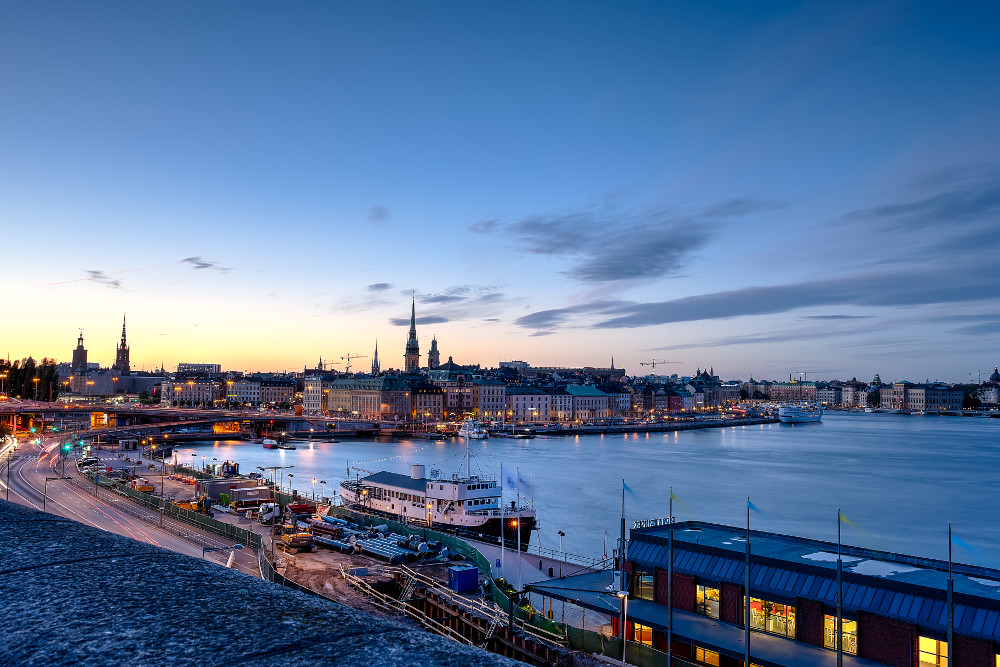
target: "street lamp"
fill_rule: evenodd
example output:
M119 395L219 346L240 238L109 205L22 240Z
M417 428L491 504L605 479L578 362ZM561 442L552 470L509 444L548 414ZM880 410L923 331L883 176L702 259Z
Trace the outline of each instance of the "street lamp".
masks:
M202 470L204 473L205 469L205 461L206 457L204 454L202 457L203 461Z
M315 505L316 499L315 489L316 483L317 481L315 477L313 479L312 477L313 497L313 501Z
M618 591L617 594L621 601L621 616L622 620L621 625L622 649L622 666L626 665L626 653L627 635L626 631L627 617L627 609L628 591Z
M37 401L38 383L40 378L36 377L34 379L33 377L34 389L34 400Z
M326 482L322 480L320 481L321 487L321 498L326 498L325 493L325 488Z
M292 481L293 475L294 474L290 473L288 474L289 478L289 493L292 494L293 492Z

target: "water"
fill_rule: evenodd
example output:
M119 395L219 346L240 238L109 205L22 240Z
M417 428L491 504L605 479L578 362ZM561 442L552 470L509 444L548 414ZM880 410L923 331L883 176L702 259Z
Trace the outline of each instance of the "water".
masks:
M519 467L522 477L533 482L533 498L540 526L532 544L559 549L558 530L565 533L563 548L570 553L601 556L607 531L609 553L619 532L623 477L630 490L625 497L626 522L667 516L670 486L679 500L673 505L676 518L745 526L747 495L759 511L751 513L752 528L826 540L836 540L838 506L851 523L842 527L844 543L935 558L947 558L947 522L976 552L955 548L955 560L1000 568L1000 528L994 520L994 505L1000 498L1000 419L827 412L820 424L790 425L777 424L666 433L538 437L532 440L495 439L473 442L472 473L499 475L499 465ZM347 474L347 462L376 472L384 470L408 474L411 462L441 469L446 477L464 467L465 441L453 439L439 442L345 440L338 443L299 441L297 450L271 450L243 442L197 443L177 449L177 461L239 460L242 472L254 472L257 466L295 466L282 471L286 487L291 472L294 487L306 496L312 495L312 478L327 481L325 487L317 482L315 493L331 495Z

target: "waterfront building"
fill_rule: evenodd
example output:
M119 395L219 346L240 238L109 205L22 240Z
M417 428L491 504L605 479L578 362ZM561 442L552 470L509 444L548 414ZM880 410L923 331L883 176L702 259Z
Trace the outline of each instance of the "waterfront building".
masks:
M631 531L624 568L628 603L625 632L629 640L660 652L667 651L669 640L672 656L703 665L735 666L744 664L746 600L749 604L751 664L786 667L837 666L838 552L841 556L840 605L842 663L847 667L927 667L931 666L992 667L1000 663L1000 571L796 537L694 521L670 524L666 519L641 522ZM531 591L606 614L609 608L619 609L620 600L609 590L609 572L576 576L529 585ZM949 569L954 606L950 663L949 659ZM747 592L747 536L750 544L749 596ZM620 632L620 618L613 619L614 633Z
M191 378L186 380L170 381L163 381L160 386L160 404L164 406L181 407L193 407L197 406L204 407L212 406L216 400L224 400L225 392L220 389L219 382L211 379L197 378Z
M444 420L444 392L440 387L424 382L419 382L412 385L410 389L411 405L411 420L416 423L436 422Z
M815 402L817 399L817 387L815 383L811 382L802 382L794 380L789 382L774 382L769 385L768 392L771 400L781 402Z
M130 373L130 366L129 349L126 338L126 330L125 317L123 314L123 323L120 343L116 350L116 360L112 367L113 369L118 371L123 374Z
M510 386L506 388L505 401L505 407L508 421L515 423L543 423L549 421L551 412L551 395L540 389L534 387Z
M261 380L260 384L261 388L261 404L293 404L296 388L296 381L289 379L284 380L278 379L273 379L269 380Z
M894 382L890 387L883 387L880 394L881 408L889 410L908 410L957 411L962 409L964 394L962 388L953 388L938 384L916 384L906 381Z
M842 403L842 386L831 383L817 387L817 402L825 406L840 406Z
M335 378L331 373L319 376L311 376L304 381L302 405L304 414L321 414L343 412L349 405L349 398L344 404L344 410L340 411L331 407L329 403Z
M262 403L261 392L261 381L256 379L248 378L238 378L238 379L226 381L226 404L235 404L239 406L247 405L251 407L257 407Z
M87 358L88 354L86 349L84 347L84 342L81 328L77 346L72 353L71 373L85 373L88 367Z
M574 421L584 421L598 419L607 419L610 415L609 395L593 386L589 385L571 385L566 386L566 391L572 398L572 412Z
M506 387L503 382L491 379L473 379L471 390L473 413L476 418L486 421L504 421L505 407Z
M564 388L557 388L550 392L551 396L550 415L552 421L557 422L573 422L573 396Z
M420 356L419 347L415 325L415 295L411 304L411 319L409 333L405 348L404 359L404 372L412 372L418 370L420 366L419 360Z
M409 385L399 378L384 376L355 376L350 378L338 378L327 382L325 377L320 383L311 383L303 393L303 407L305 412L307 391L309 398L309 410L313 412L326 412L340 416L351 416L364 419L405 420L410 418L412 405ZM325 398L326 408L316 408L317 403L321 405Z

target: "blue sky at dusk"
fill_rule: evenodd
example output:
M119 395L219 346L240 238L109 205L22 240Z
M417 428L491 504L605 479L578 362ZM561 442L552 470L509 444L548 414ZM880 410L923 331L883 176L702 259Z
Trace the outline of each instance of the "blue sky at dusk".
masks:
M436 334L443 357L492 367L505 358L552 365L624 365L632 375L650 358L680 361L668 373L710 366L724 377L869 378L961 381L1000 362L1000 84L999 6L989 3L586 3L234 3L32 3L0 6L0 219L6 252L3 355L68 358L81 327L92 359L110 365L124 312L136 368L206 361L239 370L291 370L349 353L371 354L377 338L383 367L401 366L412 291L415 295L422 353Z

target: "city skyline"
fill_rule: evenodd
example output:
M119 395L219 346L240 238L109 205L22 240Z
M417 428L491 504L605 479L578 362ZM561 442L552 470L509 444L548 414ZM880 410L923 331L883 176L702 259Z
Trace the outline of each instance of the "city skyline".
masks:
M685 374L710 365L726 378L782 378L803 372L818 379L975 381L998 363L1000 138L994 130L1000 95L994 81L1000 50L991 33L1000 9L978 5L784 3L744 7L570 3L475 6L459 3L273 7L261 4L141 6L113 3L74 7L36 3L0 9L0 55L16 65L0 74L11 103L3 109L0 210L15 308L6 309L2 355L68 360L81 327L91 360L111 366L126 312L132 369L211 361L235 370L295 370L349 353L372 355L377 338L382 368L402 368L413 294L422 366L434 335L445 360L488 366L516 358L540 366L617 365L638 376L651 358L680 361L663 372Z

